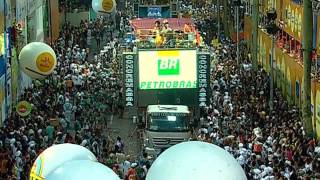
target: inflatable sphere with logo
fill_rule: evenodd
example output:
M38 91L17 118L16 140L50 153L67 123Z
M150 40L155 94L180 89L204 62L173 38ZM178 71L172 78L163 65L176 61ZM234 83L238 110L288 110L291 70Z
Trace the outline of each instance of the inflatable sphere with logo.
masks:
M40 42L32 42L23 47L23 48L20 53L19 56L20 69L26 74L33 79L43 79L45 78L52 73L55 68L57 63L56 56L56 55L53 49L48 45L44 43Z
M178 144L168 149L161 154L155 161L152 165L148 172L146 180L219 180L217 179L226 180L247 180L244 170L242 168L233 156L223 149L215 145L203 142L192 141Z
M20 101L16 106L16 111L19 115L23 117L27 116L31 113L32 109L32 105L29 102L25 101Z
M47 180L120 180L120 178L115 174L113 170L102 164L97 162L94 162L86 160L81 160L83 161L73 161L65 164L57 169L46 178L44 179Z
M112 180L120 180L118 176L109 168L97 162L95 155L83 146L72 144L61 144L57 145L54 145L48 148L39 155L35 161L31 169L30 176L30 180L38 179L45 180L88 180L86 179L95 180L105 179Z
M92 6L93 10L97 13L110 13L114 11L115 11L116 7L116 1L114 0L92 0Z

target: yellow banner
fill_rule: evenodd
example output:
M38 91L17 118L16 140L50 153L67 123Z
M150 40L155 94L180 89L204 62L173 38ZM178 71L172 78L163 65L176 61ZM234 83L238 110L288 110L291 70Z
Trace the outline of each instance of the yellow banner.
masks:
M5 53L4 40L4 35L2 32L0 35L0 56L4 54Z

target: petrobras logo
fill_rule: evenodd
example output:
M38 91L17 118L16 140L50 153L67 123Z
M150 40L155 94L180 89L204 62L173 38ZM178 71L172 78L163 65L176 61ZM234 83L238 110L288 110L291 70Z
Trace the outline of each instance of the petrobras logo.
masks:
M168 58L170 59L158 59L158 75L160 76L164 76L179 75L180 73L180 60L178 59L172 59Z

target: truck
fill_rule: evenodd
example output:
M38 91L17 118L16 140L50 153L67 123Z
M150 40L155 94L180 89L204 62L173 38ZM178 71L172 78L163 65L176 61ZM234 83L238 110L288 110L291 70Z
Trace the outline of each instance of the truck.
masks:
M147 108L145 126L143 134L144 144L143 144L145 152L153 157L155 157L163 151L168 148L179 143L186 141L190 139L190 128L191 118L192 114L187 106L181 105L149 105Z
M208 105L211 97L210 82L210 54L204 51L193 41L189 39L188 35L181 31L186 25L194 27L193 19L183 18L169 18L167 19L135 19L130 21L131 26L134 30L134 34L136 39L135 44L137 51L123 52L123 70L124 94L123 99L129 117L135 122L138 116L139 136L141 140L144 151L149 155L155 158L163 151L172 146L187 140L192 136L193 128L196 128L195 121L200 119L200 109ZM173 38L174 42L172 47L168 45L164 42L157 45L154 41L155 37L153 30L149 28L154 26L155 21L168 22L173 32L169 32L163 36L166 41L172 40L171 35L178 38Z

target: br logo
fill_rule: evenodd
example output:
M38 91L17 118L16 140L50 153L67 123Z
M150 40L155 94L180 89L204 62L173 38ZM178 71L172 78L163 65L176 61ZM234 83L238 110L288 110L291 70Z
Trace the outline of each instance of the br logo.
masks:
M178 59L158 59L158 75L162 76L171 75L179 75L180 73L180 60Z

